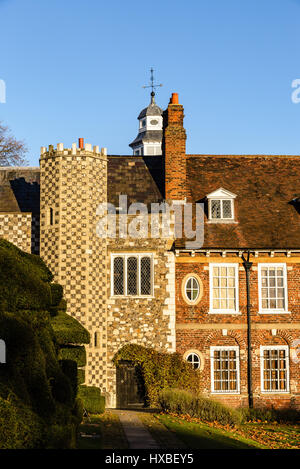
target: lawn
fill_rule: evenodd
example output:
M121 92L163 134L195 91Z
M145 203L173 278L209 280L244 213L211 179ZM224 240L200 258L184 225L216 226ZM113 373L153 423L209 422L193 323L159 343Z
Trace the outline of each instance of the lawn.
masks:
M193 449L265 449L266 447L262 444L246 437L233 430L232 431L214 427L214 426L203 423L196 423L187 421L181 418L166 414L160 414L155 417L168 429L175 434L177 438L185 443L188 448Z
M85 418L83 422L80 426L80 433L77 447L80 449L126 449L128 448L127 440L125 436L120 422L118 416L108 411L100 415L94 415L88 418Z
M300 426L274 423L247 423L242 425L238 428L232 429L217 424L205 423L191 419L186 420L177 416L165 414L157 414L156 418L171 431L172 431L176 437L185 443L188 448L195 449L300 449Z

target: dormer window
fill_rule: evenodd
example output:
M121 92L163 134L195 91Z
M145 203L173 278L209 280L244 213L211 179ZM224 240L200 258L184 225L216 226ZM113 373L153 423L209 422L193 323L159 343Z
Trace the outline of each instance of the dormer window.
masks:
M208 217L210 222L226 222L234 221L234 200L236 197L236 195L222 188L221 188L207 196L208 202Z

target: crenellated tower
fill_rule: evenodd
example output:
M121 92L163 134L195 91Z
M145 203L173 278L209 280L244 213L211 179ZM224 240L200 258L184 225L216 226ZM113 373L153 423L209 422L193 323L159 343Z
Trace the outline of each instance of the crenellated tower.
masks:
M107 161L106 148L99 151L99 147L88 144L83 145L83 139L79 139L79 147L74 143L71 148L65 148L61 142L55 149L51 144L48 149L42 146L40 161L41 192L40 199L40 213L41 217L40 226L40 255L55 275L55 280L64 286L64 292L68 305L68 313L82 323L89 331L91 335L91 342L87 349L86 384L99 386L105 393L106 385L106 364L105 360L106 340L106 306L107 290L106 267L106 239L99 237L96 233L96 228L99 217L96 213L99 204L107 202Z

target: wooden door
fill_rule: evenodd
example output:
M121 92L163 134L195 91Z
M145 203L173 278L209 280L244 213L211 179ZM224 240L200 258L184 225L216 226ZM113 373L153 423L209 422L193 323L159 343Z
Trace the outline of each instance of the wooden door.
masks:
M128 408L143 407L145 402L145 391L144 384L140 368L133 363L129 361L123 361L118 364L117 369L116 375L117 395L117 407L125 409Z

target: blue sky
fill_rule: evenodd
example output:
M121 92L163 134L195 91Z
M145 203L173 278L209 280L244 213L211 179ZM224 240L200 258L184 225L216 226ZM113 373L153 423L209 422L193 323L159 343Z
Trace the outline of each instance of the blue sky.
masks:
M151 66L155 69L156 79L164 85L157 91L157 103L165 109L172 92L178 92L180 103L184 105L188 153L235 154L300 154L300 105L292 102L292 81L300 77L300 0L152 0L148 2L133 0L84 0L0 0L0 78L6 82L6 104L0 104L0 120L10 127L17 138L25 140L29 148L28 160L31 165L38 165L40 147L62 142L68 147L80 137L84 137L86 142L108 148L108 154L132 154L128 145L137 134L137 114L149 103L149 92L141 87L149 82Z

